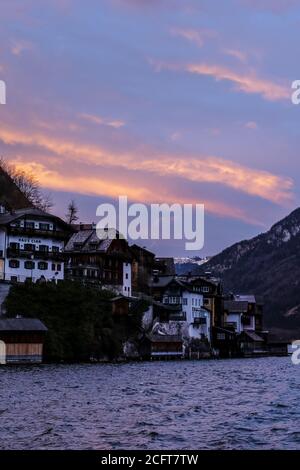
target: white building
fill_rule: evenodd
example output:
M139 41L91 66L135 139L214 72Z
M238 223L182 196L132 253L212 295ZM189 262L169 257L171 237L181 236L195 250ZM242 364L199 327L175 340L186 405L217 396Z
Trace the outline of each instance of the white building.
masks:
M132 264L129 262L123 262L123 277L122 294L125 296L129 297L131 296L132 286Z
M254 305L256 302L254 296L235 296L232 300L224 301L224 309L226 313L226 321L225 326L234 328L235 332L239 334L245 331L256 331L255 314L255 309L251 309L251 305Z
M70 231L69 226L59 218L35 208L19 209L12 213L0 213L0 280L12 282L24 282L28 280L35 282L40 279L53 280L57 281L64 279L64 264L63 251L65 241Z
M203 307L203 295L198 292L195 292L191 289L183 290L182 297L182 309L185 315L188 326L189 338L196 338L201 339L204 337L211 341L211 315L209 311Z
M174 279L167 286L162 299L164 305L172 306L175 308L177 307L178 311L175 317L179 318L182 314L182 321L184 321L186 325L189 338L203 339L205 338L211 343L211 313L203 306L204 302L204 297L198 286L194 286ZM172 319L172 314L170 314L170 319Z

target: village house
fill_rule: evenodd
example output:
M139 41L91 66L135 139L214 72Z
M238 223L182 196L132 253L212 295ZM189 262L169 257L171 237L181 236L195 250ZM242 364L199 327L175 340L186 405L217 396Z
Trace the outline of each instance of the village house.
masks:
M159 348L160 356L163 356L163 347L168 358L169 348L172 348L176 338L180 337L182 341L184 354L185 356L192 357L195 348L199 357L207 357L210 353L211 332L212 330L210 311L203 306L203 296L198 287L182 281L173 276L155 276L152 283L152 287L156 286L156 300L153 301L153 319L152 338L160 338L159 346L154 346Z
M221 326L222 322L223 308L222 309L223 296L222 285L219 279L215 278L210 273L206 273L200 276L194 275L189 274L185 276L180 276L177 278L189 285L194 291L202 294L203 298L203 306L210 312L211 316L211 323L212 327L217 326Z
M150 289L149 285L152 277L153 266L154 267L155 254L151 252L145 248L135 244L130 247L133 256L132 265L132 289L135 295L140 293L148 295L150 294Z
M47 329L45 325L38 319L23 318L0 318L0 364L41 363L43 356L43 346Z
M66 277L72 280L76 280L88 285L94 285L109 289L117 293L129 297L132 295L132 254L127 241L117 235L115 239L99 239L96 230L96 226L92 224L88 225L79 226L77 230L71 237L65 247L66 273Z
M240 334L245 331L256 331L258 332L262 330L262 318L263 304L253 295L232 295L230 300L224 300L224 327L229 328L233 328L236 333Z
M63 253L65 241L69 237L70 231L70 226L60 219L60 218L36 208L19 209L12 212L6 212L3 207L0 214L0 280L11 282L18 282L22 283L26 281L36 282L41 279L48 281L59 281L64 279L64 260Z
M210 313L203 305L203 294L199 291L197 287L174 278L165 288L162 298L163 306L174 307L178 309L178 311L175 318L171 310L169 310L169 320L179 319L179 321L185 321L187 325L188 329L187 333L189 338L208 339L210 342L211 336L211 317Z
M262 330L263 306L262 302L253 295L232 295L224 299L222 321L222 325L215 328L213 334L213 344L215 348L219 350L221 356L225 357L232 356L240 356L251 357L259 355L265 355L267 351L266 333L265 335Z

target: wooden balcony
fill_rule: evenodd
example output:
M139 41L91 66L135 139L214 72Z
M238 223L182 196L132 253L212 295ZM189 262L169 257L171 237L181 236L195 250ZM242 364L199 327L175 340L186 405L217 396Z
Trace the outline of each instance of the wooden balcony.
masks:
M9 234L14 234L22 236L34 237L38 238L39 237L64 240L69 238L70 234L68 232L60 230L43 230L31 227L14 227L10 226L8 230Z
M16 249L12 248L7 248L6 252L7 254L7 258L22 258L32 260L38 259L41 260L47 260L64 261L64 254L60 252L52 252L33 250L32 251Z

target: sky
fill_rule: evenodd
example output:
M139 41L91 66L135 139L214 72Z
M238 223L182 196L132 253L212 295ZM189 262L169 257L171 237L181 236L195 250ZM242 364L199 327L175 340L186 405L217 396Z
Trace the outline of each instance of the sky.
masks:
M300 124L300 107L291 103L291 83L300 78L299 52L300 0L121 0L26 0L0 0L0 77L7 85L7 105L0 105L0 154L13 164L35 174L46 192L51 192L55 205L52 211L63 217L71 198L77 202L81 222L97 222L96 207L103 202L117 202L118 195L127 195L130 202L197 204L205 204L205 245L200 252L185 252L183 241L145 241L141 243L161 256L213 255L233 243L265 231L274 223L300 205L300 169L298 153L298 139Z

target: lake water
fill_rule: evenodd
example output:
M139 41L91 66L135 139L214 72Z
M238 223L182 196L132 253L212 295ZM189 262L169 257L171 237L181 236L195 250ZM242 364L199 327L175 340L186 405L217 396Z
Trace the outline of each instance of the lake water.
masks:
M114 365L54 365L6 367L0 367L0 449L216 449L300 449L300 367L292 364L290 358L262 358L256 359L137 363Z

